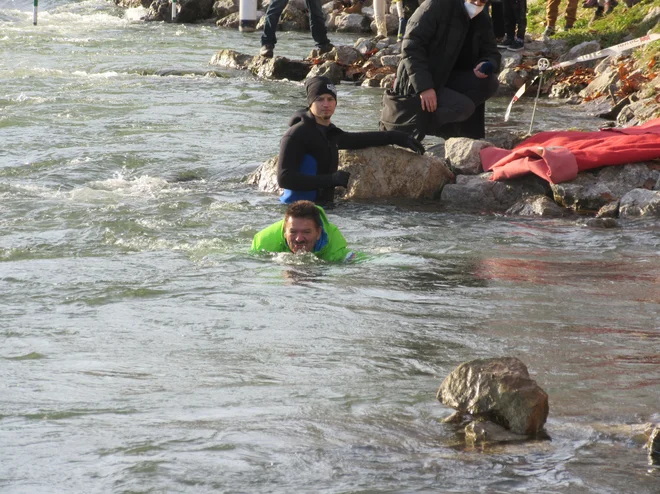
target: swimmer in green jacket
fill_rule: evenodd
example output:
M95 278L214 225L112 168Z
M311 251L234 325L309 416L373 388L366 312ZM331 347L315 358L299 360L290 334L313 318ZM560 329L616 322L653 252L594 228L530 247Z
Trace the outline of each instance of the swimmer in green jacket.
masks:
M273 224L257 233L253 239L251 250L256 251L304 253L310 252L320 259L331 262L339 262L352 260L356 254L348 249L346 240L336 226L328 221L324 210L310 201L301 200L293 203L287 208L284 219Z

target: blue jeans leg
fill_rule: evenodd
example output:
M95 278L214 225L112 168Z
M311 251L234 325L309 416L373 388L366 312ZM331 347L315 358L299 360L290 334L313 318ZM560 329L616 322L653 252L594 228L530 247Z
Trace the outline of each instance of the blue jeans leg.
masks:
M317 46L325 45L330 42L327 36L327 28L325 22L325 17L321 7L321 3L320 0L304 0L309 13L311 34Z
M268 7L265 16L264 30L261 39L261 46L268 44L273 46L277 43L276 34L277 28L281 14L287 5L289 0L272 0Z

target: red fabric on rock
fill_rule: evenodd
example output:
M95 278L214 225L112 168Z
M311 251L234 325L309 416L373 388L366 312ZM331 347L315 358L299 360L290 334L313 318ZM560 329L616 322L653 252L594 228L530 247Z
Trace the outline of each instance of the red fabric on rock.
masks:
M650 160L660 158L660 119L655 119L640 126L621 129L609 129L593 132L570 131L542 132L527 139L510 151L498 148L485 148L480 153L483 169L487 171L494 171L491 180L504 180L520 176L531 172L552 183L558 183L570 180L576 177L578 172L604 166L625 164Z

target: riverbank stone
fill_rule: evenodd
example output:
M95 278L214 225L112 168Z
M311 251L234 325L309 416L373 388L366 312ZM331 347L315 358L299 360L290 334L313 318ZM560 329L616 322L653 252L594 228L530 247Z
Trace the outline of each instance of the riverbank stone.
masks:
M476 175L483 172L481 161L480 153L484 148L492 147L491 143L484 140L476 140L468 138L462 138L450 138L446 140L445 147L445 157L449 162L450 167L455 173L465 175Z
M443 189L441 195L441 201L450 208L472 211L497 212L504 212L518 202L528 196L547 195L549 188L547 182L534 175L528 175L517 179L498 181L489 180L493 172L489 172L478 175L457 175L455 183L446 185Z
M550 184L555 202L564 207L572 209L578 212L595 213L609 203L620 200L629 192L635 189L653 189L658 179L660 172L653 163L640 163L620 166L609 166L593 171L581 172L574 180L557 184ZM652 214L653 208L652 204L653 194L637 194L630 197L630 208L643 198L649 201L649 210L646 214ZM621 204L618 209L621 211Z
M634 189L623 196L620 201L619 208L619 217L624 218L649 217L660 218L660 191L643 189Z
M477 359L461 364L444 379L437 393L437 399L445 405L472 416L476 419L488 420L516 434L534 435L541 431L547 419L549 408L547 393L532 380L524 363L515 357L501 357L503 358Z

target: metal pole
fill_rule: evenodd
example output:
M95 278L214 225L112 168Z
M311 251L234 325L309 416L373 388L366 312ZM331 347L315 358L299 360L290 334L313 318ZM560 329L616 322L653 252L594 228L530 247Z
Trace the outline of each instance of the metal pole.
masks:
M173 23L176 19L177 15L177 4L176 0L172 0L172 6L171 19Z
M33 9L33 25L37 26L37 22L38 4L38 0L34 0Z
M528 133L530 136L532 132L535 115L538 100L540 96L541 87L543 82L543 74L550 66L549 60L542 58L538 61L539 76L538 87L536 96L534 102L533 110L529 129Z

